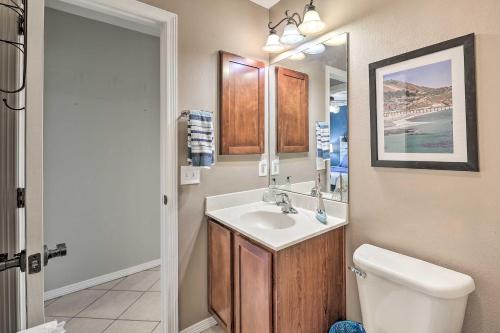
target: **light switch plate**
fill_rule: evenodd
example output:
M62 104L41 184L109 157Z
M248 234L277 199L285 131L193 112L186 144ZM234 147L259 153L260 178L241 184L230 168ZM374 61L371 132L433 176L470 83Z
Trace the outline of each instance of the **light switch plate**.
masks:
M278 175L279 173L279 158L275 158L271 163L271 175Z
M268 163L267 159L266 159L259 161L259 176L262 177L267 176L268 172Z
M181 166L180 184L182 185L186 185L199 184L200 182L200 168L198 167L186 166Z

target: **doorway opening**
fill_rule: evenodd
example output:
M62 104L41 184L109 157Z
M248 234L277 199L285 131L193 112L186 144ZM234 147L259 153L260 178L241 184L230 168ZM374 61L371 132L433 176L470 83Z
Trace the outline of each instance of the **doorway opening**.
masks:
M160 232L161 227L160 116L160 41L158 37L51 8L45 8L44 119L44 240L49 249L57 245L67 248L67 256L49 262L44 271L46 321L66 321L67 331L81 331L90 326L111 330L151 331L160 325L161 317L160 276L161 255Z

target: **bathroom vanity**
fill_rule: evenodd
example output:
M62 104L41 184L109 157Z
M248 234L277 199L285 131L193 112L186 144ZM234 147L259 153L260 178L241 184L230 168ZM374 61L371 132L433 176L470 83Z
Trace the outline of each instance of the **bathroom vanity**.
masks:
M272 333L287 332L320 333L327 332L332 323L345 318L345 230L346 218L329 216L326 226L315 220L313 211L297 206L298 214L283 214L276 205L262 202L253 202L215 210L207 209L208 223L208 281L209 309L221 326L228 332L242 333L247 332Z
M273 58L268 68L268 101L267 160L272 167L268 171L270 188L236 193L207 198L208 248L208 297L210 311L227 333L326 333L332 324L345 318L345 227L347 223L348 177L348 35L332 32ZM317 208L328 215L325 225L315 218ZM275 200L279 196L292 199L293 206L286 200Z

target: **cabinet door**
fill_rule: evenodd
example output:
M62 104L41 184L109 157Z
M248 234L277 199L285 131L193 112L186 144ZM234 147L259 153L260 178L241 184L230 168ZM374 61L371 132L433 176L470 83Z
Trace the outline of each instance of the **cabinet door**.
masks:
M272 333L272 328L272 257L271 253L251 243L239 236L235 236L234 245L234 276L235 286L234 291L235 333Z
M220 56L220 108L220 153L224 155L251 154L264 154L264 125L265 67L264 63L221 51Z
M288 153L309 152L309 132L308 109L308 90L309 83L308 75L303 73L280 67L276 67L276 73L277 97L276 101L277 119L277 153Z
M209 221L208 226L208 276L209 288L208 292L209 296L209 308L212 314L216 316L220 324L226 331L230 331L232 323L231 266L231 231L212 221Z

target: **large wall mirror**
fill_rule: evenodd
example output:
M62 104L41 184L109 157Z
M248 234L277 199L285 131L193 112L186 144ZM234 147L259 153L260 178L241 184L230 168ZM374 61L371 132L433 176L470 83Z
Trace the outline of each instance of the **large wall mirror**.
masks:
M348 202L349 167L348 158L349 142L348 119L348 34L338 34L330 33L278 56L272 62L269 69L269 136L270 186L274 186L282 190L296 192L309 195L316 195L318 182L324 199Z

